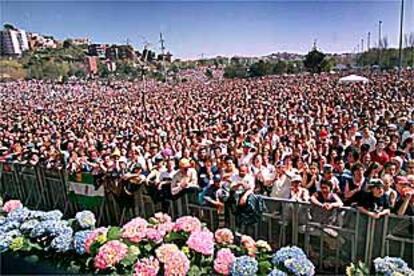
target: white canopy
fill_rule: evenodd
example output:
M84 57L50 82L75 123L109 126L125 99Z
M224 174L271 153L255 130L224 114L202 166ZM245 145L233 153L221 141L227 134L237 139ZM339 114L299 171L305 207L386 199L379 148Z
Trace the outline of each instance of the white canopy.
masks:
M366 78L361 76L355 75L350 75L339 79L339 83L347 83L360 82L367 83L370 81Z

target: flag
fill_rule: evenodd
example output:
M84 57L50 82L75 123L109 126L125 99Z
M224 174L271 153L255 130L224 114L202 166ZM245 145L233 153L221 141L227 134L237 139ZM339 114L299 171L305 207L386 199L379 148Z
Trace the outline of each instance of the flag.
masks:
M73 174L69 176L68 181L68 185L69 199L73 202L75 202L81 206L87 208L91 208L96 207L101 205L104 199L105 191L103 185L98 188L94 186L95 180L93 175L89 173L82 173L80 174Z

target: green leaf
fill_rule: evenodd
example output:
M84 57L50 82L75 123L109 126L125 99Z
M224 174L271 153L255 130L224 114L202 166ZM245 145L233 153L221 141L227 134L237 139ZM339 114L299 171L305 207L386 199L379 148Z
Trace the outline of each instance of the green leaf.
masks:
M150 252L152 249L153 248L151 244L147 244L144 246L144 250L148 252Z
M132 253L128 253L126 257L121 261L121 264L127 267L131 266L136 263L137 257L138 255L134 252Z
M179 240L186 240L185 234L184 233L176 232L172 232L168 234L165 239L166 242L171 242Z
M141 252L138 246L132 245L133 246L129 246L128 250L128 254L129 254L133 256L138 257L141 253Z
M188 270L188 276L199 276L201 273L200 269L197 265L192 265L190 268L189 272Z
M99 249L100 248L102 244L101 244L98 242L93 242L91 246L90 247L90 251L91 255L96 255L98 253Z
M110 227L108 231L107 238L109 240L119 240L121 237L121 228L119 227Z
M267 275L270 271L272 268L272 264L268 261L261 261L263 262L259 262L259 270L260 274L265 274Z

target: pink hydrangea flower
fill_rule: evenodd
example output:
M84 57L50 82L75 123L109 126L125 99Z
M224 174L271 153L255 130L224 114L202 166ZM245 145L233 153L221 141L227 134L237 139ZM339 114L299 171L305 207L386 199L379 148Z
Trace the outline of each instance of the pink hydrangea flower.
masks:
M145 231L145 235L147 239L152 241L158 244L162 242L165 234L166 233L158 230L159 229L153 228L146 228Z
M148 258L144 258L138 261L135 266L135 271L134 276L156 276L158 273L160 267L159 266L159 261L155 258L152 256Z
M125 224L122 228L122 238L128 239L132 242L138 243L145 238L146 233L146 229L148 225L148 222L144 219L140 218L136 218Z
M257 249L256 242L251 237L246 235L242 235L241 239L241 243L243 247L247 250L249 256L255 256L256 252L257 254Z
M175 226L175 224L171 222L167 222L159 224L156 227L158 230L159 231L164 233L164 235L168 233L172 232Z
M4 212L8 213L14 210L19 208L23 208L23 205L20 200L9 200L4 204L3 209Z
M177 231L182 231L190 233L197 231L200 231L202 226L201 222L195 217L189 216L184 216L179 218L178 218L175 223L174 230Z
M108 242L102 246L99 250L99 251L94 260L95 260L95 267L101 270L108 268L115 265L121 261L127 254L128 253L128 249L127 245L116 240L113 240Z
M235 259L235 257L231 250L227 248L223 248L218 251L216 257L214 261L214 270L218 273L224 275L229 275L231 266Z
M165 263L171 258L172 254L180 250L179 249L176 244L164 244L162 245L156 249L155 253L160 262Z
M215 239L218 244L226 245L233 244L234 240L234 236L231 230L226 228L221 228L223 229L218 229L215 233Z
M171 217L167 214L166 214L159 212L157 213L155 213L154 216L155 220L162 224L163 223L168 223L172 222L172 221Z
M214 253L214 237L213 233L208 230L205 230L201 231L197 231L192 233L189 238L186 245L190 246L188 247L196 252L197 252L207 256L215 254Z
M173 253L164 265L164 275L167 276L172 276L170 275L179 276L185 276L189 270L190 266L190 262L186 255L181 251L177 251Z
M85 246L85 251L88 253L90 253L90 248L93 243L99 239L100 239L105 242L108 229L104 227L100 227L92 231L88 236L85 241L84 248Z

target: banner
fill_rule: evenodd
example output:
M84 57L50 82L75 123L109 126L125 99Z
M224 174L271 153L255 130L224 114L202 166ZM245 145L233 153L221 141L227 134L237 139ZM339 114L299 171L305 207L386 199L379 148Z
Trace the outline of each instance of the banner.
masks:
M94 176L89 173L79 173L75 174L69 175L68 180L68 196L71 201L76 203L83 207L87 208L91 208L96 207L101 205L104 199L105 191L103 185L97 188L95 185L95 181Z

